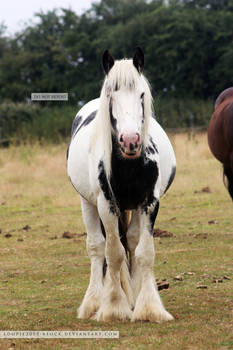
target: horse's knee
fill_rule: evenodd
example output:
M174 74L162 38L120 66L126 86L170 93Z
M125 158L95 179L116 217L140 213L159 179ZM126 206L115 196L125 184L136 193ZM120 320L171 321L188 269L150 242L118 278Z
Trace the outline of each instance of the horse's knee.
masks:
M107 263L110 268L113 267L117 269L120 269L125 257L125 251L120 241L120 239L121 238L117 237L114 243L114 240L109 240L109 242L107 237L106 250L106 255Z
M139 238L139 232L130 230L127 233L127 245L129 249L130 252L136 251L135 250L138 244Z
M91 255L104 255L105 245L105 241L103 240L96 241L94 242L91 240L87 239L86 245L88 254Z
M135 257L138 264L142 267L148 267L153 268L154 260L154 248L152 244L147 246L139 243L135 251Z

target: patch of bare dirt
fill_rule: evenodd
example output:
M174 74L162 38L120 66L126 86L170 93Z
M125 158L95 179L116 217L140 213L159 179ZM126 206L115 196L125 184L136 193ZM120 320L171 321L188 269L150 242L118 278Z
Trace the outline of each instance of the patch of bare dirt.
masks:
M165 230L162 230L158 228L154 229L153 233L153 237L167 238L168 237L174 237L173 233L169 232Z
M209 186L205 186L207 187L204 187L200 190L195 190L194 192L195 194L208 193L212 193L212 192Z
M168 289L170 285L169 286L169 282L165 279L161 280L163 281L155 281L157 282L157 286L159 291L161 290Z
M69 239L81 237L86 236L86 232L80 233L72 233L68 231L65 231L62 236L62 238L66 238Z

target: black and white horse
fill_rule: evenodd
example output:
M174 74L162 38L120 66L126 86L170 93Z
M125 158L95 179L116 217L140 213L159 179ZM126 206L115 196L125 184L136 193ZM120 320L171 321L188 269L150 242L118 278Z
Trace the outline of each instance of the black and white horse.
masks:
M87 249L91 262L90 283L78 312L78 318L92 318L102 322L115 319L124 320L146 320L158 322L174 319L165 309L158 293L153 271L155 254L154 250L153 227L158 212L160 198L166 191L175 177L176 161L172 146L165 132L152 116L152 98L148 83L142 73L144 62L144 54L138 47L132 59L114 60L108 51L104 51L102 64L106 75L100 97L87 103L78 113L73 122L71 140L67 154L67 165L69 178L81 197L82 211L87 233Z

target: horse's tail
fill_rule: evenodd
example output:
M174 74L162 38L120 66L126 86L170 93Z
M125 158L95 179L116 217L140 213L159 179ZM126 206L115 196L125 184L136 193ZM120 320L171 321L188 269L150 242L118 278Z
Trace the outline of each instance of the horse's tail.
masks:
M223 167L223 179L224 183L227 188L230 195L233 201L233 154L232 152L231 163L229 164L224 164Z
M130 305L132 309L134 306L134 299L133 292L131 284L130 270L129 259L129 254L127 242L127 238L126 234L128 229L131 217L131 213L128 211L124 211L119 218L118 222L120 239L123 246L124 246L125 252L125 258L122 265L120 273L121 285L127 297L129 305Z

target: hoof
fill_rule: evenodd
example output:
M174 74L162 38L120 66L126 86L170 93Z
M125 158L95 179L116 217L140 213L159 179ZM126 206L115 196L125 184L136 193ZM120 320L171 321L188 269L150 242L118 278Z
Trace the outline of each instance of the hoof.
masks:
M92 294L86 294L81 305L80 306L77 311L77 317L81 319L86 319L93 318L100 306L100 296L97 297L95 294L95 296Z
M172 315L168 312L167 312L162 303L160 299L159 294L155 291L145 295L141 291L137 299L134 311L132 317L131 321L133 322L138 321L147 321L159 323L166 321L170 321L174 319Z
M131 320L132 322L141 321L148 321L157 323L161 323L167 321L171 321L174 319L172 315L165 310L161 311L156 309L155 310L151 309L153 308L147 307L143 310L139 311L135 310L135 312L134 312Z
M102 303L99 309L96 314L96 318L94 318L98 321L104 321L106 322L115 320L126 321L131 319L133 313L130 308L125 295L123 297L119 298L117 298L111 302L102 302Z

